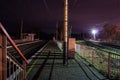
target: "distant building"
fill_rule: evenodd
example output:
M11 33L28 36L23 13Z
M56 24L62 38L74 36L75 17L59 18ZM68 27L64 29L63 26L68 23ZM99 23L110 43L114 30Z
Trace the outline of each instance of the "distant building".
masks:
M35 35L37 34L33 33L24 33L23 36L23 40L32 41L36 40L35 39Z

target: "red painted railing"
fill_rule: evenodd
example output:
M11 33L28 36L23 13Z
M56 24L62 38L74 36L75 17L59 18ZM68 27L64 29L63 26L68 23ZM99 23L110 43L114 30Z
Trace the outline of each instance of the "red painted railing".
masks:
M23 54L20 50L16 45L16 44L12 39L5 29L1 23L0 24L0 80L25 80L26 78L26 64L28 64L28 62L24 55ZM15 49L22 60L22 63L15 58L15 56L11 55L12 54L7 51L7 40L10 42L14 49Z
M19 55L23 58L26 63L28 63L27 59L26 59L20 50L16 45L15 43L9 35L1 23L0 24L0 28L8 39L12 45L17 51Z

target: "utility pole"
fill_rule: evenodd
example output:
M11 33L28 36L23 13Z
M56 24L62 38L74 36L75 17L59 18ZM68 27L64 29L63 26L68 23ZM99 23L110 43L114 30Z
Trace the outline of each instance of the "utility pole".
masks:
M60 31L60 39L62 42L63 36L63 27Z
M68 0L64 0L64 35L63 39L64 37L63 46L63 63L64 65L68 65Z
M69 36L71 39L72 27L73 26L70 26L69 29Z
M23 37L23 19L21 21L21 25L20 34L20 38L22 41Z
M58 21L56 24L56 40L58 40Z

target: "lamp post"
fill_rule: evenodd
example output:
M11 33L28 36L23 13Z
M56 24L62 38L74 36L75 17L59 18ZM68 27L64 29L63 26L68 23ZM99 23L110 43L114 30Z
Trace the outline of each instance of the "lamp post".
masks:
M96 35L98 31L96 29L92 29L92 31L91 31L93 35L94 40L96 40Z

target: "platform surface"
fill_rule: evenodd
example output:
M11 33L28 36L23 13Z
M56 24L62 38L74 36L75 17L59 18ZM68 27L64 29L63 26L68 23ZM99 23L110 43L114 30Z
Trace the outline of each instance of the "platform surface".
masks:
M37 55L32 57L33 60L27 65L27 80L107 80L106 78L95 69L91 66L89 66L89 63L85 62L80 56L75 53L75 59L69 59L68 62L69 63L66 67L66 65L63 65L63 54L54 42L50 41L40 53L39 51Z

